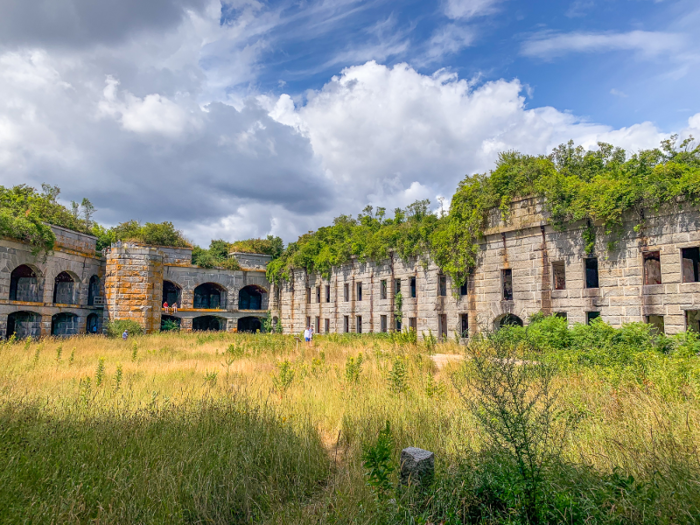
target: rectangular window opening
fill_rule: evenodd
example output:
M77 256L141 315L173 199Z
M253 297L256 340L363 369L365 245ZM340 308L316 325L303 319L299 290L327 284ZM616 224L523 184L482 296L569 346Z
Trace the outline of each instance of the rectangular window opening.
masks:
M416 288L416 277L411 277L410 280L410 286L411 296L412 298L416 298L417 291Z
M385 315L381 315L380 318L380 330L382 333L386 333L388 328L387 321L387 316Z
M660 315L647 315L646 318L646 322L651 325L655 331L659 334L665 334L664 325L664 316Z
M306 300L307 304L310 304L311 302L311 289L312 288L308 287L306 289Z
M326 302L329 303L331 302L331 287L330 285L326 285L325 289L326 291Z
M358 301L362 301L362 283L360 282L358 282L356 286L357 295L356 296L356 300Z
M324 322L324 331L326 334L330 333L330 319L325 319Z
M646 252L643 254L644 266L644 285L650 285L661 284L662 282L660 259L660 251L654 251L652 252Z
M344 333L349 333L349 316L345 315L347 316L344 316L344 325L343 329Z
M685 310L686 326L686 331L693 331L700 334L700 310Z
M441 296L445 296L447 295L447 291L446 276L441 274L440 276L439 274L439 295Z
M417 332L417 319L416 317L412 317L410 318L409 319L409 329L415 332Z
M315 320L315 331L317 334L321 333L321 322L320 317L317 316Z
M395 294L397 294L401 293L401 279L395 279Z
M401 332L402 328L402 323L400 319L395 319L395 331L397 332Z
M502 269L502 295L503 299L508 301L513 300L513 288L512 273L512 269Z
M465 281L460 286L460 296L464 296L468 295L468 291L467 280L465 277Z
M598 259L594 257L595 258L585 258L585 280L586 288L599 288L599 280Z
M590 325L593 320L596 319L600 318L600 312L594 311L589 311L591 312L586 312L586 323Z
M555 316L560 318L567 319L568 321L568 316L567 312L555 312L554 314Z
M387 299L387 280L381 280L380 283L380 298L383 299Z
M682 261L682 282L686 283L693 282L700 282L700 277L699 273L700 269L700 248L696 247L691 248L686 248L681 250Z
M362 333L362 316L357 316L356 319L356 332L358 333Z
M566 290L566 274L565 265L564 261L557 261L552 263L553 286L555 290Z
M464 313L460 315L460 329L461 337L466 339L469 335L469 329L468 314Z
M306 328L311 328L311 318L312 317L308 316L306 318Z
M447 315L445 314L440 314L439 317L439 324L440 324L439 328L440 336L443 340L447 338Z
M347 302L349 301L349 284L345 283L344 286L344 301Z
M318 286L316 288L316 302L320 304L321 302L321 288L322 287Z

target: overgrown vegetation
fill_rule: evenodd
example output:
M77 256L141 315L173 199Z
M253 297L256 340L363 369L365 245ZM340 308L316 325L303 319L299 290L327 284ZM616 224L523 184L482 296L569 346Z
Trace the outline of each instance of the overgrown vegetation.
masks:
M192 260L193 264L205 268L220 268L232 270L240 270L240 266L238 262L235 258L229 256L230 253L237 252L271 255L273 259L279 257L283 249L283 242L281 238L269 234L266 239L254 239L242 240L232 243L222 240L212 240L208 249L203 249L197 246L193 247Z
M527 327L508 327L466 345L385 334L347 334L317 335L312 346L298 345L293 335L166 332L121 340L95 336L6 342L0 345L0 464L0 514L6 523L96 522L121 523L408 524L592 523L601 524L694 524L700 515L700 360L697 334L666 337L639 323L615 329L600 322L568 328L564 319L537 315ZM435 452L437 473L427 485L407 487L398 483L400 450L411 445Z
M656 148L628 155L624 150L599 142L598 149L589 151L570 142L559 146L548 155L532 156L513 151L501 153L493 171L466 177L459 185L451 203L449 213L440 218L429 211L429 201L419 201L404 209L396 209L393 218L387 218L384 208L373 209L370 205L355 219L344 215L335 219L333 225L301 236L297 242L290 243L280 258L268 267L268 278L272 281L288 279L292 268L302 268L328 276L332 267L346 262L356 255L361 261L386 259L392 251L402 259L429 255L451 277L457 286L463 284L471 268L475 267L479 244L493 209L506 219L513 199L532 196L542 198L552 225L560 230L575 222L583 225L583 238L587 251L593 250L597 231L613 243L621 229L623 218L631 218L639 231L645 227L645 215L667 205L684 205L696 207L700 201L700 146L695 146L692 137L679 143L674 135Z
M106 229L98 225L94 226L92 232L98 239L98 250L109 246L113 243L120 241L129 242L135 242L149 245L175 247L192 247L191 243L186 239L181 231L176 229L173 223L167 221L160 223L148 223L142 224L138 221L134 220L130 220L109 229Z

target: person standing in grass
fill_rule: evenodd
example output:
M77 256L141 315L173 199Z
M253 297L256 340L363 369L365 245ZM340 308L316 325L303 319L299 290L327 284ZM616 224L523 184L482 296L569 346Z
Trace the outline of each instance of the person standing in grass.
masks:
M307 326L307 327L304 332L304 339L307 344L310 344L311 340L311 328Z
M127 340L128 336L128 330L125 329L122 335L122 339L125 341Z

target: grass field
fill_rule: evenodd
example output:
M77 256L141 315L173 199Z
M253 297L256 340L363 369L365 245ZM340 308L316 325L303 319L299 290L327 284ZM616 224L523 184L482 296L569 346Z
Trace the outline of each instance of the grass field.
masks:
M693 341L658 338L645 328L569 330L553 321L539 330L519 331L463 346L454 343L412 342L409 337L353 336L318 337L312 347L297 343L292 336L170 332L122 340L97 337L24 341L0 346L0 514L2 523L504 523L549 522L576 523L694 523L700 521L700 368ZM396 484L399 450L408 446L422 447L436 453L436 477L430 486L403 488ZM379 434L388 421L390 451L382 458ZM372 467L389 473L385 480L365 475ZM433 354L468 355L468 360L437 358ZM514 424L515 434L503 429Z

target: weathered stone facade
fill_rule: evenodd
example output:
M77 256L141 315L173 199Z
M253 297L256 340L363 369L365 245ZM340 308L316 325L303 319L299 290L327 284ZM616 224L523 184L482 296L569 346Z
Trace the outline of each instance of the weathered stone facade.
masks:
M121 242L100 254L96 254L96 241L94 237L52 226L57 239L52 253L35 256L29 245L9 239L0 239L0 337L59 336L101 332L107 321L128 319L138 322L147 333L159 330L164 319L169 319L185 329L254 330L260 327L268 309L268 286L264 268L270 257L259 255L242 257L239 263L243 270L235 271L199 268L191 264L191 250L182 248L143 246ZM167 311L162 307L165 297L170 299Z
M494 211L478 252L477 265L464 286L456 287L429 258L404 261L394 255L380 262L351 261L333 269L327 278L300 270L292 272L292 279L274 288L267 282L264 269L270 257L260 255L234 254L243 270L206 269L192 266L190 249L119 244L96 256L95 238L54 227L57 239L54 251L44 258L32 255L30 246L11 240L0 240L0 335L17 337L101 332L104 322L116 319L133 319L148 332L157 331L166 319L188 330L257 330L268 309L286 333L299 333L311 324L318 333L377 332L408 329L445 338L465 337L476 332L494 330L506 323L524 323L536 312L565 316L570 323L585 323L598 316L615 327L630 322L649 322L670 335L691 328L700 331L700 213L690 209L668 209L656 212L647 211L643 229L634 230L638 221L629 216L617 237L605 237L599 227L594 252L587 255L582 234L585 224L574 224L559 232L548 223L540 202L530 198L513 202L507 221Z
M633 226L638 222L629 217L612 247L606 245L614 237L605 237L599 227L594 253L587 255L582 235L585 224L573 224L563 231L556 231L547 221L540 202L533 199L521 199L513 203L507 222L495 211L481 243L476 267L464 287L456 288L431 260L402 261L396 257L377 263L354 260L334 269L328 279L299 270L293 273L293 279L274 290L273 312L281 321L285 332L301 332L309 323L319 332L377 332L399 328L395 319L400 318L402 328L413 327L419 335L430 332L441 337L451 338L496 329L506 323L524 323L536 312L566 316L570 323L585 323L598 316L613 326L631 322L651 322L669 334L700 327L700 214L693 210L669 209L647 214L644 227L637 233ZM398 289L401 294L400 315L398 307Z

